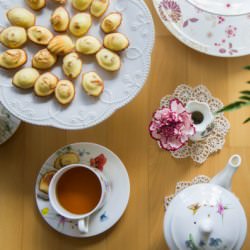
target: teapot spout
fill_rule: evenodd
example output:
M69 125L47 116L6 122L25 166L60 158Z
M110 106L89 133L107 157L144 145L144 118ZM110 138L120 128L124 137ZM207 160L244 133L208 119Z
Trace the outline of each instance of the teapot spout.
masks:
M231 191L231 189L232 179L234 174L237 170L241 164L242 161L240 156L238 155L233 155L229 160L227 165L224 170L223 170L214 177L210 182L210 183L215 184L221 186L230 191Z

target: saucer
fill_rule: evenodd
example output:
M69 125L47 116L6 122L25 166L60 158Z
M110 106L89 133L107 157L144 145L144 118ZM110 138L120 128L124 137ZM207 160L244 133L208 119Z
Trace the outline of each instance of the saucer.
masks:
M36 183L35 192L36 202L40 213L43 219L55 230L65 235L73 237L84 238L94 236L103 233L114 225L122 216L128 204L130 193L130 184L128 174L125 167L119 158L113 152L102 146L91 143L77 143L75 144L67 145L57 151L46 160L39 173ZM81 234L78 230L77 221L67 219L57 214L51 205L47 195L39 190L39 184L42 177L46 173L52 171L58 171L53 166L56 159L61 155L68 152L73 152L79 155L80 163L90 165L90 161L103 154L107 160L104 166L103 172L110 184L109 193L106 202L103 207L90 217L89 224L89 232L85 234Z
M169 31L180 41L190 47L200 52L214 56L225 57L236 57L250 54L250 38L249 34L250 30L250 14L235 16L223 16L209 13L198 8L189 2L191 0L153 0L154 5L160 18Z
M197 7L201 9L215 14L222 15L238 15L249 14L250 12L250 7L249 0L200 0L187 0L191 3Z
M2 121L0 117L0 145L7 141L9 139L13 136L20 125L21 121L14 116L8 111L4 108L2 104L0 102L0 114L4 117Z

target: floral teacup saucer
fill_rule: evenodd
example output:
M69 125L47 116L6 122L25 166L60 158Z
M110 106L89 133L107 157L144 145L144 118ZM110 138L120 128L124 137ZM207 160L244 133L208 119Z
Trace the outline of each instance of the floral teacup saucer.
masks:
M60 149L47 159L47 160L43 165L39 173L36 183L35 192L37 205L40 213L45 221L54 229L60 233L69 236L83 238L94 236L103 233L114 225L122 216L128 204L130 192L130 184L128 174L125 167L121 161L113 152L102 146L91 143L77 143L75 144L68 145ZM103 172L110 184L107 200L103 207L90 217L89 224L89 232L85 234L81 234L77 226L77 221L67 219L57 214L51 205L47 193L47 188L45 184L50 181L53 175L58 169L58 159L61 159L60 163L69 161L74 159L74 158L79 160L80 163L94 167L96 167ZM62 156L66 156L63 160Z
M18 128L21 122L21 121L14 116L8 111L4 108L2 104L0 102L0 145L7 141L10 137L12 137Z

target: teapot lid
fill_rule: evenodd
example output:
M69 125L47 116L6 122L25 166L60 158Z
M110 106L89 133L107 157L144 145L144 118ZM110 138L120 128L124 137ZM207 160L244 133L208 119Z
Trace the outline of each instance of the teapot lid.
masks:
M215 249L241 249L245 239L247 225L245 213L238 199L229 191L217 185L211 184L197 184L186 189L179 193L172 201L166 212L164 223L164 232L166 240L171 250L180 249L184 250Z

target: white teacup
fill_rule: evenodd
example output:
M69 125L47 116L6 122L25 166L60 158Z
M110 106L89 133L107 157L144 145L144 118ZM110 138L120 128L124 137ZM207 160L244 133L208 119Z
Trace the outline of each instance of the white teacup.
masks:
M102 208L105 203L106 198L108 190L107 191L108 184L102 172L95 168L91 167L81 164L74 164L62 168L54 175L50 183L49 188L49 199L52 206L57 213L66 218L72 220L77 220L78 222L78 228L81 233L88 233L89 229L88 228L89 221L89 217L99 210L101 208ZM89 212L85 214L75 214L70 212L63 207L60 203L57 196L56 190L57 184L60 179L65 173L71 169L75 168L77 167L81 167L86 169L90 171L95 174L99 181L101 186L101 195L98 203L96 207L94 208Z

